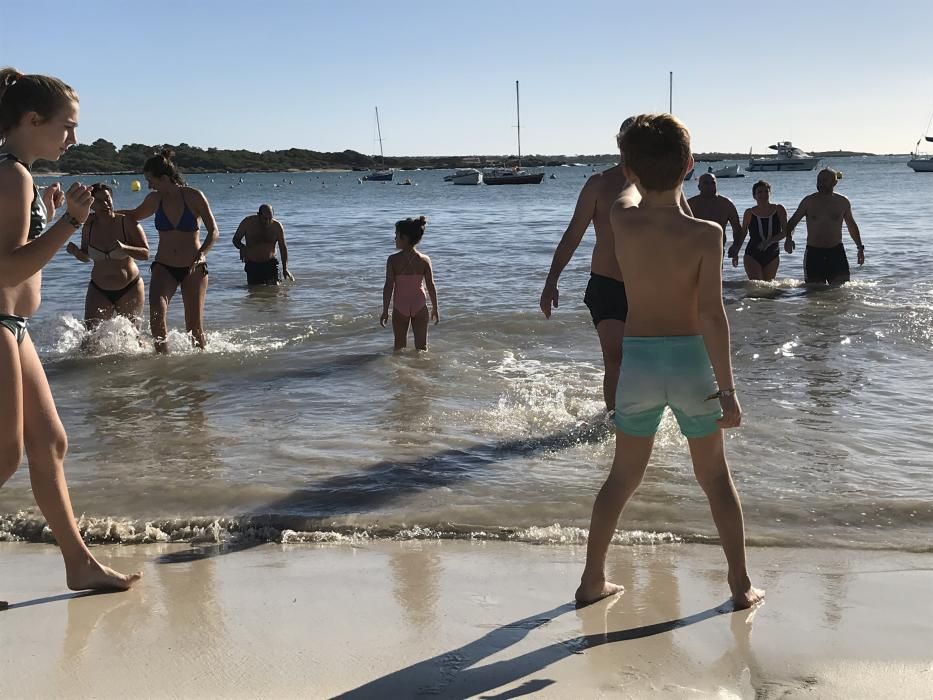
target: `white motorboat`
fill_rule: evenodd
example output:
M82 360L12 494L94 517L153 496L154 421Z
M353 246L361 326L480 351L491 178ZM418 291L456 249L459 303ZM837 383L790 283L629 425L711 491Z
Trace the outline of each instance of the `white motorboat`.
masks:
M794 147L790 141L782 141L768 147L778 152L774 155L754 158L750 156L747 168L748 172L793 171L811 171L819 165L820 159L802 151L801 149Z
M453 173L444 177L445 181L458 185L477 185L483 183L483 174L480 170L473 168L467 168L465 169L459 169Z
M743 172L738 164L733 164L714 169L710 166L707 172L718 179L727 178L740 178L745 177L745 173Z

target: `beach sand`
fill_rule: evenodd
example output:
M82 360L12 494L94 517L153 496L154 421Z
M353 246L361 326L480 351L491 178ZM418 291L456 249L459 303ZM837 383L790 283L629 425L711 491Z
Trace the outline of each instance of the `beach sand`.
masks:
M583 547L463 541L373 541L360 544L224 546L159 545L95 547L99 559L124 571L143 569L145 580L129 593L90 596L67 593L58 549L48 545L0 543L0 595L11 607L0 614L0 697L132 697L319 698L342 695L352 698L514 698L689 697L750 698L933 698L933 555L840 550L754 549L748 553L755 583L768 589L766 604L753 611L728 612L721 549L704 545L612 547L609 572L628 589L624 594L577 611L570 602L583 565Z

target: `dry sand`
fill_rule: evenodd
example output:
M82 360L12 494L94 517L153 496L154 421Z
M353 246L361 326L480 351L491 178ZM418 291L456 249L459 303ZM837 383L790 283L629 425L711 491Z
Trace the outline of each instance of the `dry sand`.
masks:
M570 601L582 568L583 548L488 542L380 542L361 545L266 545L237 549L175 545L97 547L96 556L121 570L143 569L146 579L129 593L87 596L67 593L59 551L50 545L0 544L0 595L11 607L0 614L0 698L322 698L342 695L351 698L511 698L693 697L749 698L933 698L933 555L790 549L754 549L749 554L756 583L768 589L767 602L755 611L728 612L721 551L715 546L614 547L610 552L611 572L628 590L622 595L576 611Z

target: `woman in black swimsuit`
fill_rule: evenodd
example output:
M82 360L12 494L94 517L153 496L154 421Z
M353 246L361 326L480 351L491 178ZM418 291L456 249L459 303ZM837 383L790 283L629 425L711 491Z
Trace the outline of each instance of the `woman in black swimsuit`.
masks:
M94 262L85 303L85 323L90 331L101 321L111 318L115 315L122 315L138 323L141 318L145 299L144 284L135 261L148 259L149 247L145 234L141 226L127 215L114 212L111 188L104 183L97 183L90 188L94 199L91 208L93 212L83 227L80 247L70 242L65 250L81 262Z
M778 242L786 235L787 213L783 205L770 203L771 185L765 181L758 181L753 185L752 192L757 205L746 210L743 217L742 230L728 252L734 267L738 266L738 256L742 243L747 235L749 240L745 250L743 262L749 280L771 281L775 278L779 265L780 256Z
M41 198L29 170L36 160L56 161L76 140L79 106L76 92L57 78L40 75L24 75L11 68L0 69L0 486L13 476L27 455L32 493L62 553L65 562L67 586L74 590L128 589L141 575L126 576L100 564L85 544L75 520L64 473L64 460L68 442L43 368L27 328L27 318L38 310L41 294L41 270L87 219L92 196L88 188L76 182L63 194L57 184L49 187ZM67 208L59 221L45 225L64 204ZM0 610L8 606L1 600Z
M139 221L155 215L154 223L160 237L150 280L150 323L157 353L167 353L167 327L166 320L169 302L180 285L182 293L186 331L190 333L196 346L203 349L206 343L203 326L204 305L208 284L207 253L220 236L209 203L201 191L186 186L172 159L174 155L171 150L164 150L144 163L144 174L151 191L136 209L127 213ZM199 219L208 231L203 245L200 240Z

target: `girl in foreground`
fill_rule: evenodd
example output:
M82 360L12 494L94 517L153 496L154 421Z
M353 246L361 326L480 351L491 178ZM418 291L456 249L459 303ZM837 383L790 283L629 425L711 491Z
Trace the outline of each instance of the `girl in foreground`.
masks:
M415 219L410 218L396 222L395 230L395 244L399 251L387 257L386 280L383 292L383 312L379 323L385 327L389 317L389 302L393 301L392 325L394 333L394 350L399 351L407 346L408 329L411 324L417 350L426 350L429 319L425 287L431 299L432 309L430 317L437 324L439 320L437 297L430 258L415 249L423 236L426 224L425 216Z
M42 198L33 182L29 167L39 158L55 162L76 140L78 97L74 90L56 78L38 75L23 75L11 68L0 69L0 327L0 448L0 486L19 468L24 452L27 457L33 494L64 556L67 586L74 590L128 589L142 574L123 575L100 564L87 548L76 525L62 466L67 447L67 436L58 415L45 373L27 330L27 318L36 312L40 302L41 269L86 221L92 198L89 189L75 182L64 194L57 184L47 188ZM46 223L64 203L67 207L63 217L46 229Z

